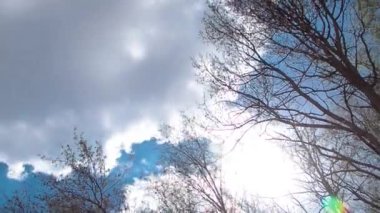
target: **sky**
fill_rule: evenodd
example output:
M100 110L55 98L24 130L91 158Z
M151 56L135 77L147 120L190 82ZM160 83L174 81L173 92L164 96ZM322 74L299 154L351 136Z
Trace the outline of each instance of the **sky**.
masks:
M197 84L191 58L199 54L206 48L199 35L205 8L204 1L200 0L55 0L0 0L0 7L0 187L0 191L9 193L31 181L28 177L29 173L56 174L63 173L40 159L37 155L58 156L61 144L73 144L73 129L84 133L89 141L99 140L104 147L108 166L116 170L131 155L139 159L132 163L132 171L126 181L131 184L145 172L148 176L157 171L154 165L159 155L153 147L162 147L162 142L152 139L160 136L158 130L160 124L173 122L178 119L180 112L195 107L202 98L202 90ZM289 168L277 149L269 145L253 144L253 141L263 141L258 137L247 138L248 145L242 144L241 152L236 154L234 160L227 160L226 170L239 168L240 173L235 170L228 176L234 183L237 177L245 177L247 182L254 182L252 178L258 178L251 188L264 192L269 186L275 191L286 183L278 182L274 187L270 182L262 184L268 175L275 181L274 177L289 175L287 171L275 168ZM265 160L268 166L251 162ZM240 165L251 161L249 169ZM279 158L269 158L273 154ZM246 150L257 150L250 153Z
M113 0L109 1L97 0L66 1L52 0L2 0L0 4L0 97L2 108L0 112L0 158L8 162L27 161L39 154L56 154L58 145L72 142L72 132L75 127L93 139L105 141L118 133L124 132L134 124L144 122L158 123L167 121L174 112L185 109L199 96L194 85L193 69L191 65L191 57L197 54L201 45L199 35L202 13L202 5L197 1L173 0L155 0L133 1ZM152 137L147 135L145 139Z
M127 153L123 150L120 151L120 157L117 158L117 166L112 169L108 175L111 177L113 176L122 174L123 179L122 182L122 186L130 185L139 179L143 179L148 176L157 174L163 169L159 165L162 152L166 145L158 143L157 139L154 138L134 144L133 143L130 153ZM39 195L44 189L44 178L50 174L43 172L37 172L32 164L24 164L20 179L16 179L8 177L9 167L6 163L0 161L0 207L15 193L27 193L27 196L33 197L35 195Z
M194 73L190 58L198 54L202 44L199 34L203 12L203 5L201 1L170 0L147 0L141 1L105 0L1 0L0 5L0 97L1 104L0 119L0 156L1 174L0 185L9 187L0 191L11 191L19 187L22 180L29 181L25 176L25 165L30 165L34 172L59 173L46 162L39 159L38 155L58 156L61 144L73 144L73 129L84 133L89 141L100 140L105 148L109 167L120 167L120 159L133 153L142 153L140 158L154 164L154 153L146 144L143 151L136 151L136 143L143 146L144 142L158 135L158 128L161 123L167 122L180 111L191 107L201 95L195 85ZM146 165L134 164L132 175L128 179L129 183Z

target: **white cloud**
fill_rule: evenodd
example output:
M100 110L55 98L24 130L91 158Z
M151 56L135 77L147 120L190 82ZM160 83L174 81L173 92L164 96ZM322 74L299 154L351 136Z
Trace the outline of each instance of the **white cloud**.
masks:
M37 171L58 172L45 162L37 159L36 154L58 155L59 145L72 142L72 129L77 126L91 140L103 140L108 168L114 167L122 149L129 151L132 143L139 142L154 137L160 137L158 130L160 123L167 122L180 129L181 123L178 111L190 108L196 100L200 100L203 89L195 83L190 58L199 53L202 48L198 33L200 27L204 1L169 0L129 1L107 1L99 0L66 1L6 0L0 2L0 63L2 67L0 74L0 98L2 105L0 116L0 159L11 164L10 176L20 178L24 162L32 162ZM277 148L266 144L254 132L228 156L224 168L228 171L227 177L235 188L244 187L266 193L280 193L288 183L288 165ZM223 150L227 150L239 134L219 131L212 133L211 140L224 142ZM215 105L213 110L220 113L220 118L238 120L233 115L227 114ZM197 116L200 121L205 118L201 115ZM174 140L178 139L179 135L174 135ZM283 183L275 178L283 178Z
M146 207L152 210L156 210L158 206L158 202L151 195L148 189L153 180L154 181L158 178L154 176L150 176L144 180L139 180L139 179L134 182L133 185L128 186L128 193L126 203L130 204L129 205L129 212L137 212L143 208Z
M21 180L26 177L27 174L23 174L24 170L24 164L28 164L32 165L34 169L33 172L42 172L47 174L51 174L58 177L62 175L63 177L71 172L71 169L67 167L62 168L58 168L53 165L48 161L35 158L30 160L26 162L18 162L7 165L9 166L9 170L7 176L9 178L20 180Z
M127 48L127 50L130 55L134 60L138 61L143 60L146 54L146 50L142 42L137 40L133 40L135 41L129 41L126 48Z
M125 33L125 38L124 45L125 51L128 56L132 58L132 62L135 61L137 62L142 60L146 57L147 51L147 46L151 40L154 40L154 37L153 37L155 33L153 29L152 30L148 23L147 26L128 29Z
M124 130L120 132L113 134L106 142L104 147L107 158L106 164L107 168L112 168L116 166L116 160L120 155L120 150L124 150L127 152L131 152L131 147L133 143L138 143L151 138L152 137L160 137L160 133L158 131L159 128L158 123L148 119L140 119L142 120L135 121L134 124L128 127Z

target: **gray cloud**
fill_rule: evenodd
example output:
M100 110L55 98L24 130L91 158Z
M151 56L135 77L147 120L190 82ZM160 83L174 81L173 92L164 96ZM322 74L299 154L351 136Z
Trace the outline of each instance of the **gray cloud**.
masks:
M80 0L54 1L40 0L18 0L14 2L7 0L0 3L0 99L1 103L0 120L0 155L5 155L9 161L26 160L40 153L54 153L57 149L57 144L71 142L72 130L75 125L95 139L103 139L119 129L129 125L143 115L158 120L165 119L169 111L167 105L174 109L180 109L191 102L195 95L186 86L192 75L190 57L196 54L201 47L198 34L202 12L198 7L201 1L171 0L124 0ZM105 118L111 119L112 129L106 127Z

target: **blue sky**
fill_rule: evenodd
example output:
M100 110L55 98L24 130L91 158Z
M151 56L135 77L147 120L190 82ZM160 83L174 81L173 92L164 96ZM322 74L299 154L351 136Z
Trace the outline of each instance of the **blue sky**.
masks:
M132 157L133 165L126 180L128 183L146 174L157 172L156 163L159 157L159 145L146 139L159 136L157 132L161 123L167 123L181 111L193 106L200 96L195 84L194 74L190 59L202 50L202 44L199 34L203 12L203 1L167 0L109 0L70 0L66 1L54 0L1 0L0 6L0 100L2 107L0 114L0 193L8 195L11 191L22 188L35 181L29 174L50 174L56 170L40 159L37 155L58 156L62 144L73 144L72 135L74 127L84 132L89 141L101 140L110 164L116 171ZM26 171L22 165L30 165ZM18 180L20 176L25 178Z
M164 150L169 145L166 143L161 143L154 138L148 140L132 144L131 152L128 153L124 150L120 150L120 156L117 160L118 165L109 172L111 176L117 173L122 173L124 180L122 181L124 185L129 185L134 183L135 179L142 179L150 175L159 174L163 167L160 167L162 160L161 156ZM50 174L41 172L35 172L33 165L27 164L24 165L21 179L15 179L8 177L9 167L6 163L0 161L0 206L16 192L27 192L32 197L35 195L41 194L46 188L44 188L42 179Z

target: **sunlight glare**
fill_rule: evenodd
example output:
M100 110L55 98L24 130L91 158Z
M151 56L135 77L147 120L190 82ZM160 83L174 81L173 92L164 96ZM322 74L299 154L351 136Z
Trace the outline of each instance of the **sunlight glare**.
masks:
M295 184L293 180L295 170L291 160L285 155L281 149L272 143L263 139L255 131L251 131L234 149L233 151L226 155L223 161L223 170L224 170L227 183L235 193L243 193L256 194L265 197L275 197L284 195L295 188Z

